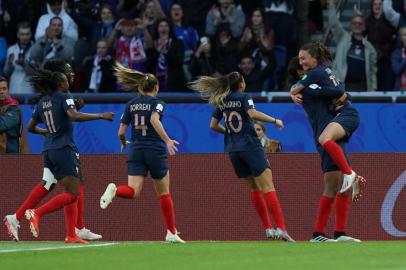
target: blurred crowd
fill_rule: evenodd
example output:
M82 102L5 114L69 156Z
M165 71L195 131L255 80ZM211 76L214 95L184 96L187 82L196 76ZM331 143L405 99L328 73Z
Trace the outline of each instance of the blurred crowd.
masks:
M328 0L134 0L1 0L0 39L0 75L9 79L9 93L34 93L27 81L26 64L39 66L48 59L57 58L70 62L74 70L75 79L72 91L99 93L121 91L111 70L116 60L126 67L155 74L159 80L161 92L189 92L186 83L201 75L216 76L239 70L245 78L248 92L275 91L287 91L285 67L290 58L296 55L300 46L309 41L309 35L323 32L330 29L336 46L333 67L338 77L346 83L348 91L386 91L406 89L406 0L370 0L370 9L362 10L355 4L349 30L344 28L337 14L336 0ZM328 13L328 22L323 22L322 9Z

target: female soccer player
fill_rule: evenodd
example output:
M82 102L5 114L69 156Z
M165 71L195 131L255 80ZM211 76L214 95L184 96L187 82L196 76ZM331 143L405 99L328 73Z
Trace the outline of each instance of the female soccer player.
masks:
M233 72L218 78L203 76L197 80L190 83L189 87L194 90L200 93L208 102L216 107L210 122L210 128L225 135L225 151L228 152L235 171L238 177L247 179L251 190L252 201L266 229L266 235L270 238L281 238L288 242L296 242L287 234L284 218L272 179L272 172L270 168L263 149L254 128L253 120L257 120L272 123L282 129L284 126L281 120L274 118L256 110L252 99L249 95L244 93L245 87L245 83L241 74L237 72ZM276 223L277 228L273 229L267 211L266 202L270 212ZM225 127L220 124L221 118L224 118Z
M27 198L14 214L8 215L4 218L4 222L7 228L9 234L14 240L19 241L18 230L20 226L20 222L23 218L25 211L32 208L36 207L39 202L48 195L50 191L54 188L56 182L54 183L47 183L44 179L34 187ZM85 240L98 240L102 238L101 235L91 232L89 229L85 228L84 221L84 186L81 182L80 189L80 194L78 198L78 204L77 202L78 209L76 225L76 232L79 237ZM59 59L51 59L46 61L43 68L52 72L58 72L62 73L67 77L70 88L73 83L74 75L71 66L63 60ZM76 108L79 110L83 106L83 102L80 100L74 100Z
M321 99L322 108L326 109L323 114L317 114L317 120L313 125L317 123L315 135L317 134L318 143L324 148L340 169L344 176L342 186L339 192L343 193L353 186L356 179L360 179L348 163L343 151L337 143L340 140L348 141L352 134L357 128L359 124L359 115L357 110L347 101L336 116L333 121L325 122L328 117L324 116L331 114L328 109L331 103L325 102ZM291 89L291 94L295 95L299 93L306 87L315 90L321 95L346 95L344 92L344 86L334 75L330 69L325 64L333 59L327 47L320 43L310 43L303 46L299 52L299 61L306 75L295 85ZM330 88L323 91L323 87L328 87ZM357 193L352 195L356 197ZM312 109L314 113L314 106Z
M51 72L47 70L38 69L33 71L30 81L34 88L41 92L41 97L34 110L28 125L28 130L33 133L45 135L43 154L44 162L44 174L43 178L47 186L57 182L64 186L65 192L56 196L39 208L26 210L25 215L30 224L31 231L35 237L39 237L39 221L42 216L56 211L65 206L66 227L67 231L66 243L88 243L76 235L75 228L77 208L77 201L80 191L80 180L81 178L79 156L73 138L73 128L72 121L88 121L102 119L112 121L115 113L108 112L99 114L89 114L77 112L72 96L68 92L69 85L67 77L63 73L55 72ZM37 127L38 123L45 123L46 129Z
M175 219L173 202L169 190L169 174L167 158L167 152L171 155L175 155L178 142L169 138L161 122L165 107L165 103L155 97L159 90L159 83L156 77L151 74L145 74L122 66L118 63L115 68L115 73L119 82L125 90L132 91L138 91L140 95L128 102L122 117L118 133L122 151L127 145L125 134L128 127L131 124L131 139L130 148L128 156L128 185L117 186L113 183L109 184L106 189L100 200L100 205L103 210L111 203L114 197L128 198L130 199L139 197L142 188L145 176L149 173L154 180L154 187L160 199L160 209L167 228L166 241L174 243L186 243L179 236L175 224Z
M330 86L326 86L320 87L315 85L312 87L307 87L300 92L302 93L292 97L295 102L302 103L304 108L308 115L309 120L313 129L316 145L322 161L321 164L324 175L325 188L320 201L316 225L315 229L312 236L311 242L329 242L344 241L359 242L359 240L345 234L345 230L349 214L349 190L343 193L339 193L340 186L343 179L343 175L335 163L327 152L318 142L320 132L323 132L323 128L333 121L340 120L340 111L331 110L332 99L337 99L343 96L344 91ZM295 57L290 62L288 68L289 73L295 82L300 80L303 76L304 72L299 62L299 58ZM325 231L331 212L335 197L335 216L334 239L330 239L325 235ZM359 186L363 185L363 178L356 180L353 186L354 190L358 188L358 192L353 190L353 200L356 201L362 196L362 188L360 191ZM341 109L341 114L346 115L346 110L352 111L350 102L346 102ZM343 150L346 141L341 139L338 143ZM297 96L301 96L299 100Z

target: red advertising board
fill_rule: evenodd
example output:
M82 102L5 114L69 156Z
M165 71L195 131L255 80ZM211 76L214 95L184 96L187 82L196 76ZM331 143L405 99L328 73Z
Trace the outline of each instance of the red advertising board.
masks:
M250 201L249 189L245 181L236 177L227 156L222 154L190 154L170 157L171 191L175 206L177 228L185 240L258 240L265 239L264 230ZM127 184L126 155L82 155L81 160L86 183L85 196L85 225L93 231L102 234L104 240L164 240L165 230L159 208L159 201L153 189L151 179L147 177L140 197L135 200L115 199L108 209L102 210L99 206L99 199L108 183ZM354 169L368 180L364 198L360 202L352 204L347 233L353 236L365 240L379 240L406 239L406 169L406 154L372 153L350 155ZM323 190L323 181L317 154L285 154L280 153L268 155L272 166L274 181L286 220L288 230L293 238L300 240L308 240L313 230L319 199ZM38 155L27 155L23 156L0 156L1 171L0 178L0 213L1 217L14 212L42 176L42 157ZM65 236L63 210L42 218L40 224L40 240L63 240ZM21 223L20 240L32 240L26 220ZM0 229L0 240L8 240L6 230L3 225ZM43 202L62 190L59 186ZM334 212L327 233L331 235L334 216Z

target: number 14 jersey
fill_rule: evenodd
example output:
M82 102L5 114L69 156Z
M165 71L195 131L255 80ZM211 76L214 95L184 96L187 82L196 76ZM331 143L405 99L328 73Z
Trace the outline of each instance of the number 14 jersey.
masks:
M254 123L248 114L248 109L254 109L255 107L253 100L249 95L238 91L230 93L224 100L224 103L217 106L212 116L220 121L223 117L226 130L224 140L225 148L225 152L249 151L257 147L262 147L254 128Z
M160 114L160 120L163 116L163 112L166 106L164 102L155 97L140 95L127 103L125 110L121 118L121 123L127 125L131 125L131 146L134 149L147 149L166 150L166 146L164 141L160 137L150 122L152 113L156 112Z

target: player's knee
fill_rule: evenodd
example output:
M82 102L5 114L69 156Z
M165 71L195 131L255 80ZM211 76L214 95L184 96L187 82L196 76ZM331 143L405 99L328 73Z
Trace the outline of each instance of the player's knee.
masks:
M323 146L328 140L328 138L326 136L320 135L318 139L319 144L321 144Z

